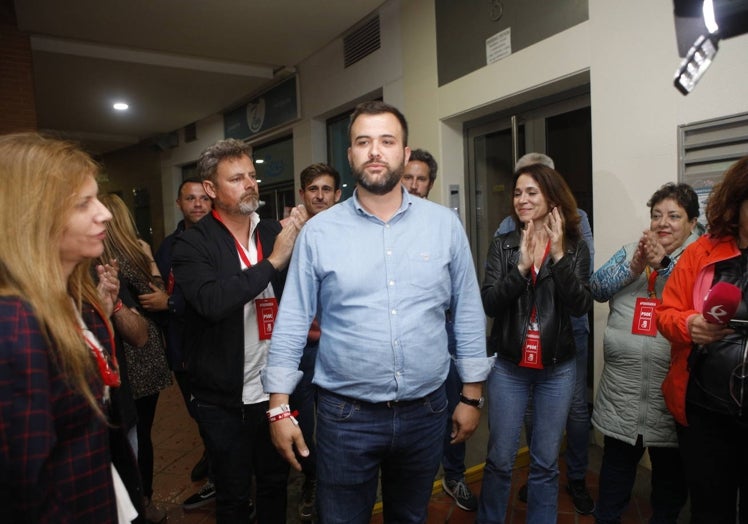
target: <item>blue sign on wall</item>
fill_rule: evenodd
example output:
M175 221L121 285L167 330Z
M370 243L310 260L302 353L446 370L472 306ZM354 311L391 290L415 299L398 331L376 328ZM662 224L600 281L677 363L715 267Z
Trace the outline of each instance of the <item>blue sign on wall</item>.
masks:
M299 111L297 93L297 78L295 75L256 97L246 104L224 115L224 134L226 138L246 139L269 130L291 122L299 118Z

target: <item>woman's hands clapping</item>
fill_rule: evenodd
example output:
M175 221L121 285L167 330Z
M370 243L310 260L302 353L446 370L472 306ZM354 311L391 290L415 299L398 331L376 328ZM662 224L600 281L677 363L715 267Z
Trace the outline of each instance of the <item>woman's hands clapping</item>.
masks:
M564 219L559 207L554 207L548 215L544 226L550 242L550 254L554 262L558 262L564 255Z
M632 272L637 275L641 273L647 265L656 269L661 269L658 264L667 254L664 248L658 240L656 232L649 230L644 230L640 239L637 248L632 258L630 266Z

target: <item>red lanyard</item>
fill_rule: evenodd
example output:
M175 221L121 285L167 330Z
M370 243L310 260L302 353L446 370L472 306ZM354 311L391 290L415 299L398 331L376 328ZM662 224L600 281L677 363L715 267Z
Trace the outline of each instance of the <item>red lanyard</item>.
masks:
M550 240L548 240L542 259L539 266L537 267L542 267L542 266L548 255L550 251ZM535 268L534 261L531 267L531 273L533 284L533 285L536 283L537 275Z
M119 368L116 356L114 336L113 332L107 327L107 329L110 339L111 356L112 366L110 366L103 354L100 346L86 336L84 329L90 331L83 321L81 315L80 320L81 325L79 327L81 334L89 347L95 355L100 375L105 385L112 387L119 387L121 382L119 372Z
M648 280L648 287L647 289L649 298L657 298L655 286L655 283L658 272L657 270L653 270L647 265L646 269Z
M244 248L240 242L236 238L233 234L232 234L238 254L244 263L248 268L252 266L247 256ZM259 235L255 229L255 241L257 252L257 262L259 263L263 259L261 242ZM214 209L212 212L213 217L220 222L225 225L225 224L216 210Z
M114 346L112 346L112 366L111 368L104 357L100 348L84 334L83 335L85 340L97 359L98 368L103 381L106 386L116 387L120 386L121 383L119 374L118 365L114 351Z
M543 267L542 266L549 253L550 249L550 239L547 244L539 267ZM531 275L533 283L533 287L535 285L537 278L537 273L536 273L534 261L531 267ZM537 309L534 303L531 313L531 317L530 321L535 322L537 315Z

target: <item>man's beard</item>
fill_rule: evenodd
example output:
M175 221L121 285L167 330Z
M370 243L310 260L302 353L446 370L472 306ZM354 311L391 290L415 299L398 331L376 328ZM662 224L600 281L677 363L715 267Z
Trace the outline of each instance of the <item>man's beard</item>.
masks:
M258 194L253 192L254 193L245 193L241 198L238 206L239 210L242 215L249 215L256 211L259 207L259 198Z
M351 164L352 175L357 184L372 194L383 195L388 193L399 184L405 167L403 162L398 168L394 170L387 168L386 172L386 176L377 178L374 180L366 175L365 170L366 164L361 168L358 169Z

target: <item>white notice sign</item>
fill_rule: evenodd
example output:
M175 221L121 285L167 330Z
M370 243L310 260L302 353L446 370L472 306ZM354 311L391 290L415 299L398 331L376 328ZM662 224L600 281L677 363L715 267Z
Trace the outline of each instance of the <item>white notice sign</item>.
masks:
M486 59L488 64L498 61L512 54L511 47L511 28L508 28L486 39Z

